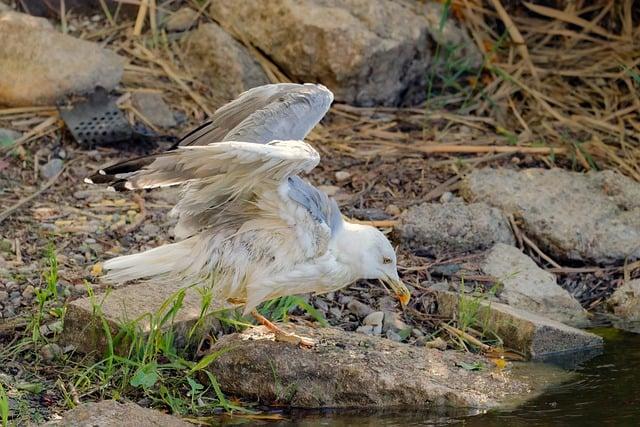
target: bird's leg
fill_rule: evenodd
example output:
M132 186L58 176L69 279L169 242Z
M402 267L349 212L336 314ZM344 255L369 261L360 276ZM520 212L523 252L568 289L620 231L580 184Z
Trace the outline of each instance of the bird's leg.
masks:
M276 341L289 342L298 345L302 347L310 348L315 345L315 341L309 338L300 336L284 331L276 325L263 316L254 308L251 312L252 316L262 325L275 334Z

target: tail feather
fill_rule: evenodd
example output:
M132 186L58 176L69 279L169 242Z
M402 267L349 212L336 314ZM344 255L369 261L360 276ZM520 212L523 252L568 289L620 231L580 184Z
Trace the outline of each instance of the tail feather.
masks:
M103 267L107 274L104 279L113 282L120 283L131 280L169 275L184 275L190 272L199 272L208 261L207 251L203 251L202 243L205 243L200 234L179 242L165 245L141 253L117 257L105 262Z

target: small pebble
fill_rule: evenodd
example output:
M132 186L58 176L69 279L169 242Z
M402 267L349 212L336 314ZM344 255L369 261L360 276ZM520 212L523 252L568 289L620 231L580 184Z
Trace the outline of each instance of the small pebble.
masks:
M351 178L351 173L350 173L346 171L339 171L335 173L336 180L339 182L345 181Z
M397 216L401 214L401 211L399 207L393 204L389 204L385 209L385 212L390 215L393 216Z
M366 316L362 322L364 325L379 326L382 328L384 316L384 312L380 311L376 311L378 312L373 312Z
M335 186L331 185L321 185L317 187L317 188L325 193L330 197L334 196L340 191L340 187Z
M160 227L152 223L145 223L141 230L143 234L154 237L155 236L160 232Z
M23 291L21 295L22 295L22 297L28 300L30 300L33 298L35 293L35 289L32 285L28 285Z
M347 305L353 298L353 297L346 295L341 295L338 300L338 303L342 305Z
M198 12L188 7L182 7L168 17L165 23L165 27L168 31L172 32L183 31L187 30L195 24L198 17Z
M374 311L371 307L353 298L347 305L347 307L351 313L355 314L358 318L365 318Z
M374 334L373 330L374 330L373 326L369 325L362 325L364 326L360 326L356 329L356 333L357 332L368 335L372 335Z
M50 179L57 175L62 169L64 165L63 160L58 158L53 158L42 167L40 169L40 174L44 179Z
M452 201L454 196L452 192L446 192L441 195L440 199L439 199L441 203L447 203L451 201Z
M1 290L0 291L0 302L3 302L8 300L9 298L9 293L7 291Z
M424 337L424 333L419 329L415 328L413 328L411 332L412 335L417 338L420 338Z
M402 341L402 337L396 332L392 330L388 330L386 333L386 337L391 340L393 341L400 342Z
M397 312L392 312L388 311L384 313L383 328L384 332L392 331L396 332L408 328L408 324L404 323Z
M62 350L58 344L54 343L44 344L40 349L40 355L45 361L49 362L56 359L62 355Z
M342 316L342 310L341 310L337 307L332 307L329 309L329 313L334 317L339 320Z
M327 303L321 299L316 299L314 302L314 306L318 309L325 313L328 312L329 308Z
M439 337L438 337L430 341L425 342L424 346L428 348L432 348L444 351L447 347L447 342L441 338Z

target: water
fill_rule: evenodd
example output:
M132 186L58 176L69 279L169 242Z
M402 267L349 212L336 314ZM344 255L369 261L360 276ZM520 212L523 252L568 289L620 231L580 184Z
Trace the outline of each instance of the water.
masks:
M640 426L640 335L609 329L594 330L606 339L603 353L575 367L576 375L568 382L551 388L539 397L511 410L492 411L482 414L472 414L461 411L457 413L427 414L416 411L374 414L331 412L299 415L291 414L288 421L277 423L278 426L327 426L331 427L354 426L383 426L387 427L424 426L518 427L577 426Z

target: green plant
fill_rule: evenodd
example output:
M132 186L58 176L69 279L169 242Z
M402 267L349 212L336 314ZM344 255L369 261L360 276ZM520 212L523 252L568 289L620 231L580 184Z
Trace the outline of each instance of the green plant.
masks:
M45 340L40 331L45 316L45 309L51 308L50 313L53 317L61 319L64 317L64 307L60 306L54 306L58 301L59 298L57 285L59 279L57 258L54 244L50 242L45 252L45 256L47 268L43 274L44 284L43 288L38 287L34 290L35 294L37 309L31 318L29 328L31 332L31 340L35 345Z
M324 327L328 325L328 323L322 314L301 297L297 296L285 296L270 300L264 303L259 307L258 311L266 317L270 317L272 320L277 321L284 322L288 320L288 315L294 308L300 308L308 314Z
M0 420L2 424L2 427L8 427L9 411L9 402L8 397L1 382L0 384Z
M229 412L248 411L231 403L225 398L215 376L206 368L229 348L208 354L198 361L192 359L195 350L188 342L184 345L179 345L174 328L174 323L176 316L183 306L186 289L181 289L168 298L157 311L121 325L116 333L102 314L100 304L94 300L93 292L89 294L93 304L94 316L99 319L106 341L106 351L102 360L87 366L79 366L71 371L73 388L81 394L94 394L100 398L116 398L125 396L134 400L144 395L154 404L169 407L173 413L196 415L209 413L218 407ZM206 316L207 310L203 308L200 317ZM209 300L204 297L203 306Z

